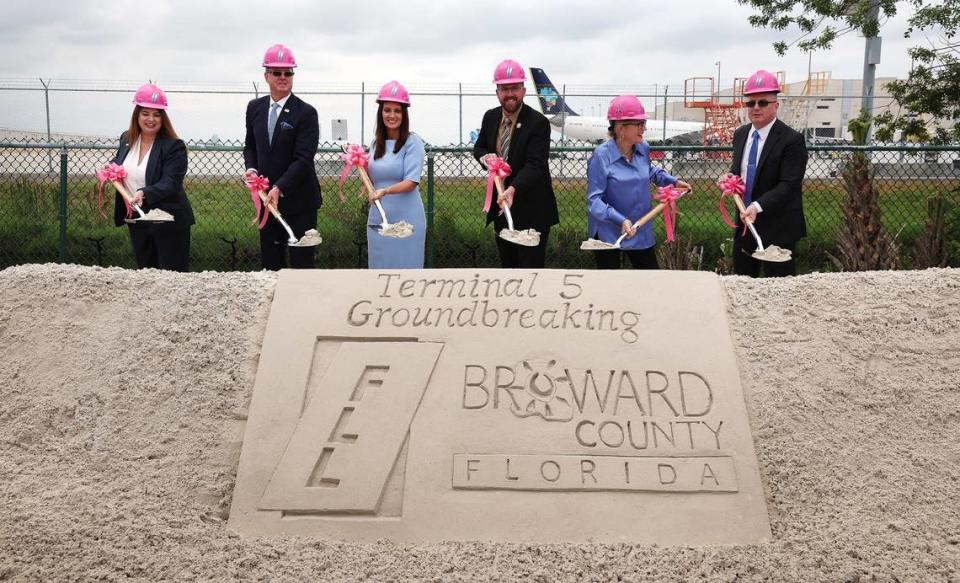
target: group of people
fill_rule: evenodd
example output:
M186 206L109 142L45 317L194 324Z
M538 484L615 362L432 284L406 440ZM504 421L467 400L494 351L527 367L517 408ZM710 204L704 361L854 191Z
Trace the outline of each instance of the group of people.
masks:
M485 112L473 152L484 171L495 157L506 161L511 170L485 220L493 226L501 266L507 268L543 268L550 229L560 221L549 168L550 124L544 116L524 103L526 75L521 64L507 59L496 66L493 79L500 106ZM755 239L743 236L742 225L751 221L764 241L795 253L797 241L806 234L801 188L807 157L803 136L776 119L780 86L775 76L761 69L748 78L743 91L750 123L736 130L730 175L743 177L745 211L738 215L734 237L734 273L776 276L795 274L795 262L763 263L754 258ZM279 43L267 49L262 63L269 94L249 102L246 113L245 181L257 176L269 179L267 202L277 208L297 237L317 227L317 214L323 200L313 162L320 136L317 110L292 93L296 61L290 49ZM598 269L619 269L624 254L634 268L656 269L655 239L651 222L637 228L633 224L651 209L650 183L689 192L691 185L650 164L649 146L643 139L647 115L640 100L629 94L612 99L608 111L610 139L596 148L588 163L586 202L589 237L609 242L624 235L620 249L593 251ZM174 216L174 222L129 224L130 238L138 266L185 271L189 268L190 228L195 219L182 183L188 167L186 149L166 115L167 99L161 88L149 83L138 90L129 128L122 135L114 161L126 170L125 186L144 211L159 208ZM410 130L410 94L400 82L390 81L378 92L375 135L367 168L372 182L367 229L369 268L423 268L426 221L419 185L425 156L424 140ZM259 234L263 269L314 268L315 247L288 246L288 235L277 220L268 219ZM509 207L515 230L533 229L541 233L537 246L521 246L496 236L507 224L502 208ZM410 223L414 235L401 239L383 237L376 231L382 221L374 202L379 201L391 220ZM126 208L118 193L115 208L115 223L123 226Z

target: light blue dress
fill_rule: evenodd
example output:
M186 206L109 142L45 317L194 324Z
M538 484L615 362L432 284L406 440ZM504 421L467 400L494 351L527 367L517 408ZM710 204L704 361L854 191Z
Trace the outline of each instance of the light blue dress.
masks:
M368 170L375 189L386 188L403 180L410 180L417 183L417 187L407 193L387 195L380 201L391 223L405 221L412 225L414 232L412 236L402 239L382 236L371 225L380 226L382 218L375 204L371 204L368 215L367 239L368 245L368 267L374 269L423 268L426 225L424 208L419 189L425 153L424 143L420 137L411 133L399 153L394 154L395 140L386 140L384 156L374 160L375 143L371 148Z

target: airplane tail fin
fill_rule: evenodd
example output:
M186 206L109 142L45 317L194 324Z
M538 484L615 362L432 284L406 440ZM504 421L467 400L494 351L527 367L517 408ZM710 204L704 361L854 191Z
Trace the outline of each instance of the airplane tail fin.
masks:
M579 115L570 108L542 69L534 67L530 69L535 86L538 100L543 114L549 116L553 115L574 116Z

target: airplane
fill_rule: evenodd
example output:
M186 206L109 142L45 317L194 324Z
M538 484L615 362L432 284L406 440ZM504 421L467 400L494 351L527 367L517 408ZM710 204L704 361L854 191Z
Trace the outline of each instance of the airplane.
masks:
M562 131L565 136L594 143L599 143L608 140L609 121L604 117L581 116L568 105L547 76L543 69L532 67L530 70L535 86L540 109L557 131ZM666 121L665 133L663 120L648 119L644 138L649 143L663 142L665 140L677 141L678 138L684 142L699 143L699 137L690 135L703 130L705 124L698 122Z

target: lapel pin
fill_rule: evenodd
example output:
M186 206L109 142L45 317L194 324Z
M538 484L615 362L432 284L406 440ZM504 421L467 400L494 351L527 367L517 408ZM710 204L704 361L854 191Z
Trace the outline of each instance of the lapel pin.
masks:
M290 110L286 108L284 108L283 111L284 112L288 113Z

